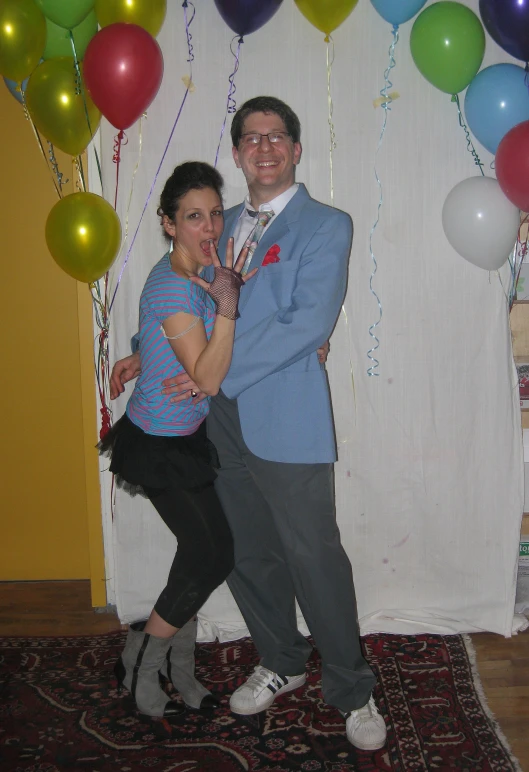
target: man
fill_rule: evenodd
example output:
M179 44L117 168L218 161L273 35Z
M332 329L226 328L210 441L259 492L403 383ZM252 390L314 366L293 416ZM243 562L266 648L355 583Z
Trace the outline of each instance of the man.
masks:
M345 294L352 228L349 215L312 200L304 186L295 182L295 168L302 154L299 119L287 105L273 97L257 97L246 102L235 114L231 129L234 161L246 178L249 193L245 202L227 211L218 254L225 254L227 239L234 235L236 255L248 239L255 249L250 264L260 270L241 295L232 362L219 394L212 399L207 433L218 449L221 466L215 486L234 535L235 567L228 582L262 660L251 676L229 699L234 713L249 715L265 710L281 695L305 683L305 665L312 648L296 627L296 598L322 658L322 689L325 700L344 714L348 739L357 749L374 750L384 746L387 730L370 694L376 681L361 652L351 565L343 549L335 517L333 470L336 453L330 397L325 371L318 360L317 347L331 335ZM111 390L115 397L124 383L137 373L138 361L130 357L115 364ZM199 390L185 377L183 383L166 382L167 393Z

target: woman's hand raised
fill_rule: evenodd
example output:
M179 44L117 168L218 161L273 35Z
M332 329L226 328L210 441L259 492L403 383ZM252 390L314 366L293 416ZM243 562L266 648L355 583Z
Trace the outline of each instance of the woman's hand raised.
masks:
M204 289L216 303L218 314L232 320L238 319L238 303L241 286L257 272L257 268L250 271L243 277L241 273L248 253L248 247L243 248L234 265L233 260L234 239L230 237L227 247L225 266L221 265L214 243L210 241L210 253L215 273L213 281L209 283L199 277L191 277L191 281Z

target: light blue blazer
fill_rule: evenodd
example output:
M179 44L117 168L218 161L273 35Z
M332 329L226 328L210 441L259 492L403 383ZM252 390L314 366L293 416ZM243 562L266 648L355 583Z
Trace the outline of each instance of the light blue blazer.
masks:
M237 399L243 436L248 448L258 457L279 462L300 463L323 463L336 461L336 446L329 388L325 369L318 361L316 350L332 333L345 295L352 235L352 220L346 213L319 203L310 197L304 185L300 186L294 197L265 231L252 258L252 267L259 267L259 271L241 290L232 363L221 388L227 397ZM239 205L225 212L225 229L219 245L219 255L225 255L227 238L232 235L243 206ZM279 262L260 267L266 253L273 244L279 247Z

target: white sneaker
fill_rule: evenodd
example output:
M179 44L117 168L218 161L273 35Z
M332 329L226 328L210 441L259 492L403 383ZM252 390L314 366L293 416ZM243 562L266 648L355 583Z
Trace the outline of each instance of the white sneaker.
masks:
M230 699L230 708L235 713L243 715L251 715L261 712L271 706L277 696L294 690L304 684L306 680L306 674L291 676L281 676L258 664L249 679L233 693Z
M376 706L372 696L367 704L361 708L345 713L347 737L350 743L358 749L367 751L380 749L385 745L387 733L385 723Z

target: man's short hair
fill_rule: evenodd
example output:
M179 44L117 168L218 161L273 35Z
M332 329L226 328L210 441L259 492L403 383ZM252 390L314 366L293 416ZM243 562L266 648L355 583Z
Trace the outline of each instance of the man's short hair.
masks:
M294 143L300 142L301 127L299 119L292 109L285 103L277 98L269 96L259 96L246 101L237 111L234 116L231 127L231 133L232 143L234 147L238 147L242 135L244 122L249 115L258 112L268 114L272 113L278 115L282 120L289 135Z

